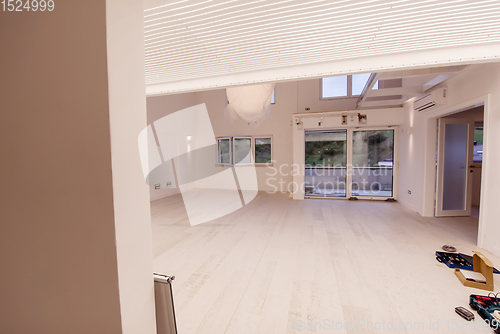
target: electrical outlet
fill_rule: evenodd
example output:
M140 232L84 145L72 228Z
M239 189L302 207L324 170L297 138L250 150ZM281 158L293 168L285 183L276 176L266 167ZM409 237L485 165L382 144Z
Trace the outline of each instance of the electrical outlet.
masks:
M156 190L160 189L161 185L159 184L155 184L155 190Z
M412 195L411 194L411 190L408 190L408 194Z
M166 182L166 186L169 187L171 186L171 181L167 181L169 182Z

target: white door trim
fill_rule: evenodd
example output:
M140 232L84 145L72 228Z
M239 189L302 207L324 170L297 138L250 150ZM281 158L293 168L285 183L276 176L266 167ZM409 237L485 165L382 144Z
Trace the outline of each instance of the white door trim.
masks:
M435 217L451 216L470 216L471 212L472 184L472 178L470 174L470 167L472 164L473 158L472 151L473 145L474 121L473 119L451 118L438 118L438 137L437 160L436 187L436 194ZM465 203L465 208L462 210L443 210L444 177L444 162L446 126L446 124L467 124L467 160L464 167L466 176Z

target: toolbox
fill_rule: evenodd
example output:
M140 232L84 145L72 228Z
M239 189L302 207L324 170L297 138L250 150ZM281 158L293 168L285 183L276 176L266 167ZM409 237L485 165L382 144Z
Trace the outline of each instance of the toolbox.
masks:
M436 261L446 264L450 268L455 268L473 271L473 257L465 254L459 253L450 253L446 252L436 251ZM500 270L499 272L495 267L492 272L495 274L500 274Z
M495 333L500 334L500 322L494 313L500 312L500 299L491 294L487 295L489 296L470 295L469 301L469 305L473 310L477 311L480 316L488 323Z

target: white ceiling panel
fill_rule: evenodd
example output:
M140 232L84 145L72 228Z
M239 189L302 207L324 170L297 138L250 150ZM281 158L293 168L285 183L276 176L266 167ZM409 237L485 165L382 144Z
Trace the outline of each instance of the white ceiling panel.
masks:
M181 90L202 89L213 79L217 83L222 76L221 85L239 84L252 73L329 62L333 62L430 50L478 45L483 47L500 41L500 0L423 0L419 1L403 0L343 0L337 1L315 0L169 0L146 0L145 21L145 50L146 80L148 87L159 87L148 91L150 94L178 91L179 83L192 82ZM493 59L496 53L487 55Z

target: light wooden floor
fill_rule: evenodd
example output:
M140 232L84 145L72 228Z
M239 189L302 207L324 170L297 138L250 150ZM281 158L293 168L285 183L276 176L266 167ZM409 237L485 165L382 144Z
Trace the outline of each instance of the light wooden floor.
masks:
M200 333L206 334L231 333L492 333L480 320L466 324L453 312L456 306L468 307L468 296L473 293L484 294L481 290L463 287L452 271L435 260L434 252L444 244L455 245L461 253L469 253L476 248L477 218L423 218L397 203L359 201L317 200L294 201L281 194L259 193L256 199L245 207L229 215L211 222L192 227L188 223L181 196L177 195L152 202L154 261L154 271L176 276L173 286L179 334ZM500 268L500 259L484 251L496 266ZM495 284L500 292L500 275L495 275Z

